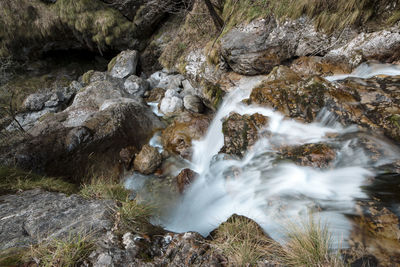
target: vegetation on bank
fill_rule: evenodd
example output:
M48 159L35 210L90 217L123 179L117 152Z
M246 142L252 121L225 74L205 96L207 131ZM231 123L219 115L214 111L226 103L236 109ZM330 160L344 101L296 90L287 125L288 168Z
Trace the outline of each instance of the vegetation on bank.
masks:
M24 256L28 260L32 259L36 262L41 266L47 267L60 266L67 267L80 266L95 248L95 244L90 234L71 234L66 237L62 238L51 239L50 241L31 247L30 251Z
M67 182L60 178L56 178L43 176L35 174L31 172L27 172L17 169L8 167L0 166L0 194L13 193L18 191L22 191L34 189L38 189L38 188L53 192L59 192L63 193L68 194L76 193L78 190L77 186L71 183Z
M257 262L265 260L274 263L284 264L282 266L326 266L339 267L346 266L340 255L340 250L337 252L333 246L333 241L326 225L317 220L314 216L310 215L308 219L289 223L285 232L286 236L285 244L281 245L267 236L263 231L261 227L253 221L243 216L233 215L224 223L219 226L212 234L215 248L222 251L228 258L229 262L232 266L256 266Z

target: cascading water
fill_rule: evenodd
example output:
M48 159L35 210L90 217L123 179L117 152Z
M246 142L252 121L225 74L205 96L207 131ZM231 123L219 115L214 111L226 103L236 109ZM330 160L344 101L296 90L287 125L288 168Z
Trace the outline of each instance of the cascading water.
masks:
M328 222L336 240L341 240L346 237L351 226L345 215L354 213L355 200L367 197L361 187L368 184L368 178L375 176L377 167L400 158L398 151L382 142L382 147L387 150L385 160L373 161L365 150L361 148L356 127L344 128L332 120L328 113L321 113L317 122L309 124L303 124L294 120L287 119L281 114L270 109L242 104L242 100L248 98L254 86L262 81L262 77L245 78L226 96L207 133L203 140L193 142L194 153L191 168L200 175L171 210L167 216L161 219L161 223L166 229L177 232L196 231L205 236L235 212L253 219L261 225L266 232L279 241L282 236L281 220L292 219L307 213L309 209L319 209L321 219ZM222 119L232 111L242 114L250 114L259 113L270 118L269 122L261 132L269 132L268 137L262 137L242 159L228 159L223 155L217 155L224 143L222 131ZM337 152L336 158L331 167L327 169L319 169L297 165L279 159L279 147L306 144L311 143L327 143L335 147ZM398 68L390 69L386 64L379 67L362 66L351 75L357 76L359 71L362 78L382 73L380 67L384 68L385 74L392 73L397 74ZM333 81L341 78L336 76L328 78Z

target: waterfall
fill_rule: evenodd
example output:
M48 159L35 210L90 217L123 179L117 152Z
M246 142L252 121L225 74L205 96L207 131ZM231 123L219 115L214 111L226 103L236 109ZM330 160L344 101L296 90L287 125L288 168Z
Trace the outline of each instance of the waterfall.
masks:
M354 214L355 202L367 197L361 186L367 185L370 178L375 176L379 165L399 159L399 154L390 145L382 146L388 151L384 162L374 162L359 143L357 127L344 127L334 122L327 112L322 111L315 123L305 124L286 118L280 113L268 108L243 104L242 100L248 98L253 88L263 80L262 76L245 78L226 96L208 130L207 134L202 140L193 142L194 151L191 168L197 172L199 176L165 218L160 221L166 229L177 232L196 231L205 236L234 213L246 216L258 222L270 236L278 240L282 239L282 221L291 220L308 213L310 209L319 209L321 219L327 221L336 240L341 240L350 234L351 224L345 215ZM259 113L269 118L269 123L259 132L269 132L268 137L261 137L242 159L228 158L218 154L224 143L224 137L222 133L222 119L233 111L242 114L250 114ZM336 158L330 168L322 169L300 166L279 159L278 147L307 144L311 143L326 143L336 148ZM391 68L384 64L377 65L361 65L352 75L328 77L331 81L349 77L369 77L377 74L400 74L397 67Z

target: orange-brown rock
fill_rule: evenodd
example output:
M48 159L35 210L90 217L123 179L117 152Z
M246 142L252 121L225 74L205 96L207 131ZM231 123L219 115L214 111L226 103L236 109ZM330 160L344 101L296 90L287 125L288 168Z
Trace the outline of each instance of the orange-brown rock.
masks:
M206 132L210 122L210 118L206 115L184 112L177 117L167 128L163 130L161 138L164 148L170 152L180 155L185 158L190 158L192 153L191 147L192 145L192 140L197 140L204 136Z

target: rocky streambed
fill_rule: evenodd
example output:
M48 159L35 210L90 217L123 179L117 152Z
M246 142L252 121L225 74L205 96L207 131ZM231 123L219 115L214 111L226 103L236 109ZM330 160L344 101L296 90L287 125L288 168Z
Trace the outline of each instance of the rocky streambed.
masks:
M233 27L219 39L214 65L209 50L193 46L182 58L179 66L160 69L158 58L167 48L177 30L167 25L155 30L154 23L162 21L168 12L145 3L134 7L136 15L111 13L120 20L136 22L159 33L152 37L136 28L123 27L124 32L133 32L135 42L123 39L84 41L85 35L68 33L77 25L66 24L69 39L79 42L78 49L92 48L97 43L99 51L114 53L112 47L122 51L110 61L98 56L87 65L83 64L72 73L61 64L51 65L51 78L40 71L32 73L35 66L23 66L18 78L5 81L7 88L16 88L26 76L43 90L26 90L11 104L16 105L1 119L0 165L25 170L24 177L6 173L1 178L9 184L0 187L0 255L9 266L41 266L44 261L37 257L21 260L18 256L29 247L82 233L92 236L95 241L86 255L76 263L85 266L245 266L236 258L237 250L232 254L224 245L232 243L220 233L239 221L256 233L252 237L264 250L249 266L280 266L290 265L274 253L284 250L288 239L284 227L288 221L299 225L311 212L317 220L328 223L334 250L339 250L343 260L354 266L394 266L400 263L399 195L400 177L400 79L399 54L400 40L398 26L367 32L349 29L329 35L317 30L307 18L280 21L272 16ZM50 185L20 186L32 173L55 177L82 189L72 194L49 192ZM52 38L50 31L34 42L35 49ZM126 11L128 2L102 1ZM63 43L55 39L51 46L59 48ZM146 9L152 18L141 19L144 13ZM31 83L22 83L25 89Z

